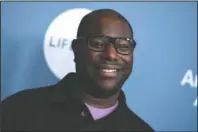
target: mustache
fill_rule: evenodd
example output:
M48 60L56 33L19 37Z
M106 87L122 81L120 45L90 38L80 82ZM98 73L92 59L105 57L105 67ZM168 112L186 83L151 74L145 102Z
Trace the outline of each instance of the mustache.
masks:
M123 63L119 61L101 61L101 62L97 64L99 65L112 65L119 66L123 65Z
M105 63L96 64L95 67L105 69L115 69L119 70L123 69L123 64L122 63L114 62L103 62Z

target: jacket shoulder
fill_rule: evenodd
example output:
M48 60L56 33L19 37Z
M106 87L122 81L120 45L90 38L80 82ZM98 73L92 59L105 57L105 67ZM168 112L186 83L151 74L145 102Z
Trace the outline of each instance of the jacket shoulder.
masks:
M47 86L45 87L35 88L23 90L18 92L14 94L9 96L2 101L1 106L2 108L7 107L12 107L12 108L16 107L16 108L20 106L20 105L33 104L40 103L38 102L43 101L47 99L48 98L49 98L51 92L49 91L52 91L53 87L54 86Z
M36 88L23 90L12 95L3 100L1 104L1 111L2 115L1 120L2 129L10 129L17 130L19 126L28 126L28 123L32 121L34 118L35 114L40 109L50 96L50 92L53 88L53 86L48 86L46 87Z
M143 131L147 131L154 132L154 130L146 121L139 117L136 113L131 110L132 109L127 108L126 112L125 110L125 114L124 118L125 118L127 122L126 123L130 130Z

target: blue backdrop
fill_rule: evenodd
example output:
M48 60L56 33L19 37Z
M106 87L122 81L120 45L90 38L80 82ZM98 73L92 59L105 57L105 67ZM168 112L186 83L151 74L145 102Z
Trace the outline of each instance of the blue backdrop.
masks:
M67 62L72 60L72 55L68 49L63 49L64 45L68 45L75 33L75 29L68 29L71 27L75 28L71 19L67 11L75 8L84 8L91 10L102 8L111 8L116 10L125 16L130 22L134 30L135 38L137 45L134 56L134 68L132 74L124 86L124 90L126 94L129 107L151 125L157 131L193 131L197 130L197 105L196 107L197 90L197 6L196 2L2 2L1 17L2 17L1 24L1 58L2 62L1 67L1 99L5 99L8 96L24 89L33 88L49 85L58 82L64 74L69 71L63 71L67 68L72 71L72 69ZM79 19L81 13L76 13ZM62 30L60 26L65 26Z

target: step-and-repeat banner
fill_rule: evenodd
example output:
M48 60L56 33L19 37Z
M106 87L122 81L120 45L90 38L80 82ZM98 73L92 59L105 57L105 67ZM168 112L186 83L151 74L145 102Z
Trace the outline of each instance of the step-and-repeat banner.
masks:
M74 57L71 48L71 41L76 35L77 28L81 18L92 10L103 8L111 8L116 10L125 16L131 24L134 30L135 39L137 43L134 56L134 68L132 74L124 86L124 90L127 97L127 102L131 109L152 126L157 131L193 131L197 130L197 37L197 6L196 2L3 2L1 6L1 60L1 99L4 99L10 95L27 88L34 88L54 84L66 75L67 73L75 71L73 59Z

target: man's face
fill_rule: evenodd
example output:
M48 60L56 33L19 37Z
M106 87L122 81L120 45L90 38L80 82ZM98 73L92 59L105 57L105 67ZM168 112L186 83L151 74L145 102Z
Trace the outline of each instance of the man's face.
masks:
M108 91L109 92L119 90L123 84L129 76L132 70L133 58L133 53L127 54L128 55L123 55L117 52L115 48L112 44L108 44L102 52L94 51L87 48L87 53L81 56L81 63L77 63L77 67L82 68L79 71L81 75L86 75L83 77L88 77L96 87L98 87L104 91ZM127 37L131 38L132 36L130 29L126 23L122 21L116 20L112 20L107 18L103 18L93 27L91 27L88 34L101 35L112 37Z

